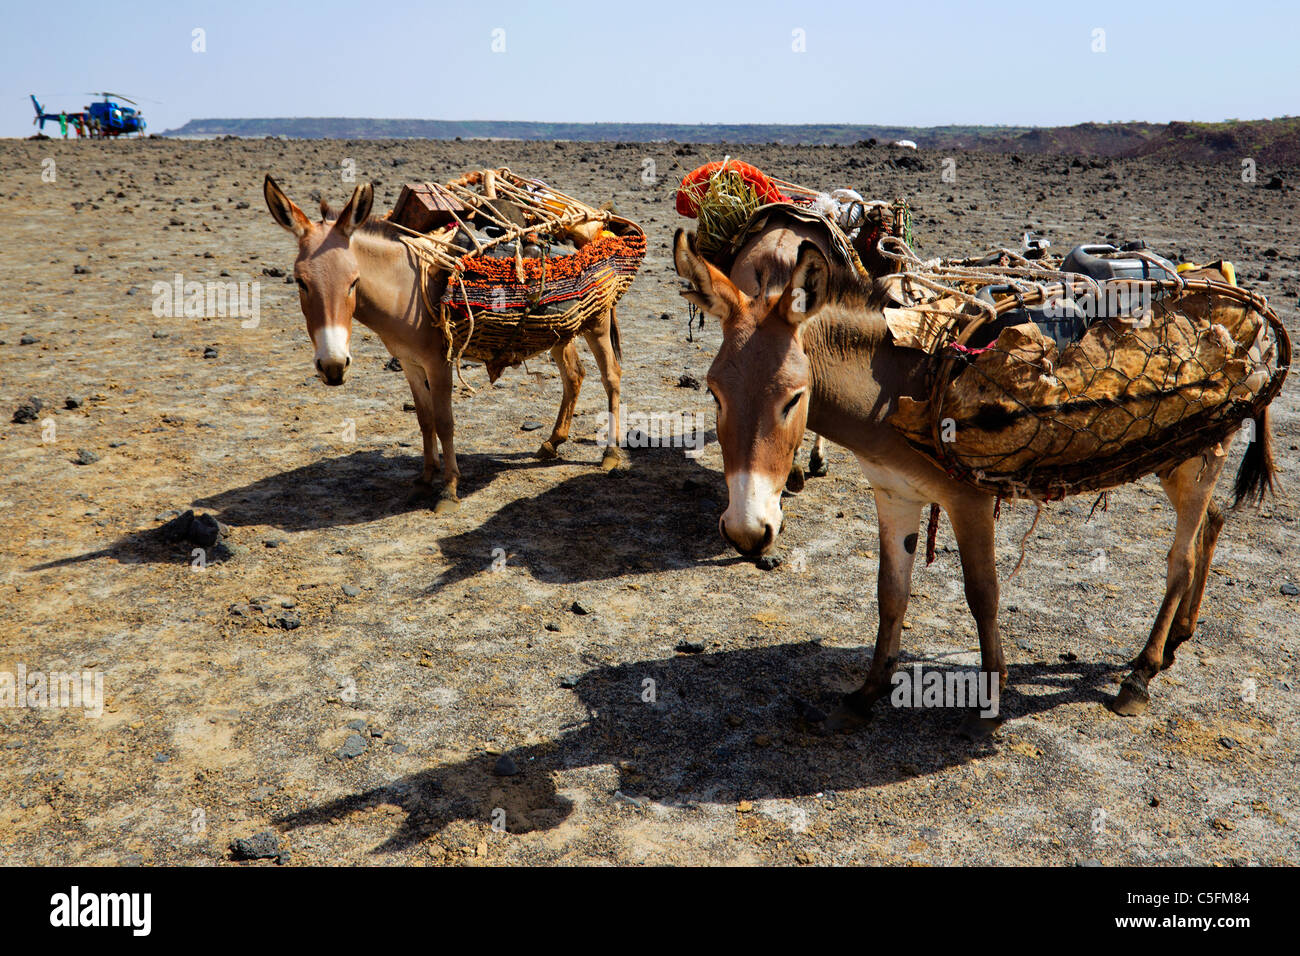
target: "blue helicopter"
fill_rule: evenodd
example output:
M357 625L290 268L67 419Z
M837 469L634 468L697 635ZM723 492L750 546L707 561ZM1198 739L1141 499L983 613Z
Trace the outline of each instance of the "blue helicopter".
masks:
M45 121L59 122L61 134L66 138L70 126L80 137L107 138L135 133L142 136L147 125L142 112L134 101L119 94L102 92L86 94L103 97L102 101L93 102L78 112L47 113L33 94L31 98L36 114L34 122L43 133Z

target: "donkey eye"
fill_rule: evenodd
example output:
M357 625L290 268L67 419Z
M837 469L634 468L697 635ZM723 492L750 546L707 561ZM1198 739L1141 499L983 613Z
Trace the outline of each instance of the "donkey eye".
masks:
M349 288L349 294L354 293L356 289L359 282L359 277L351 281Z
M803 396L804 393L801 391L792 397L785 405L782 412L783 417L788 417L793 411Z
M307 292L307 286L304 280L300 277L296 277L295 280L299 290L303 292Z

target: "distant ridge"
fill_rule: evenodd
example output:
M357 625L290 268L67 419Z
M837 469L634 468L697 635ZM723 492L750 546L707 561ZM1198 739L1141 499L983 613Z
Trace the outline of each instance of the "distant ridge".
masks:
M197 119L162 135L180 137L211 137L220 136L343 139L493 139L592 142L664 142L851 146L871 139L881 143L910 139L922 148L1119 157L1153 155L1163 159L1202 161L1250 157L1259 162L1288 165L1300 163L1300 118L1204 123L1089 123L1060 127L960 126L917 127L864 125L573 123L352 118L291 118Z

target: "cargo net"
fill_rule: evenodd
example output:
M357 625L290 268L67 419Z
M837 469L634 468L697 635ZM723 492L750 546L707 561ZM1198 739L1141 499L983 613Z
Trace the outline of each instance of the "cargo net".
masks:
M1059 269L1059 259L1030 260L1006 249L991 260L920 260L904 242L886 237L879 251L898 263L899 271L883 280L893 305L885 308L886 320L897 343L929 351L934 357L927 398L903 398L889 421L911 444L957 479L1001 497L1052 500L1075 494L1104 491L1200 455L1264 409L1279 393L1290 363L1290 340L1281 322L1261 295L1236 286L1230 264L1170 269L1166 262L1141 251L1119 255L1149 263L1151 279L1097 279Z
M450 182L405 188L390 218L420 262L420 290L426 309L442 322L449 362L464 358L484 362L493 381L503 371L572 337L588 319L614 306L632 282L646 253L645 236L639 226L604 209L595 209L536 180L524 179L503 168L475 171Z

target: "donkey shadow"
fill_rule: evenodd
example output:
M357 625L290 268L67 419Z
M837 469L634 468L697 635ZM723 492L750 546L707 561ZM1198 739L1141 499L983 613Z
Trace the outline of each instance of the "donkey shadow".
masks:
M381 805L398 806L406 815L400 827L371 852L388 853L418 844L457 820L503 825L509 833L523 833L556 828L572 813L572 803L556 789L555 773L576 768L610 766L619 774L614 797L642 809L652 803L681 808L775 798L823 797L935 773L995 754L997 741L969 741L954 733L963 714L953 710L900 709L881 701L870 723L851 734L825 732L823 711L863 678L870 656L862 649L829 649L811 641L759 648L611 665L596 663L572 687L588 717L556 738L499 755L484 754L423 771L325 803L276 817L273 822L282 832L322 824ZM1005 690L1000 701L1003 718L1017 719L1079 701L1102 703L1112 667L1077 661L1011 666L1011 686L1021 683L1047 691L1028 695ZM652 685L654 701L643 700Z
M703 468L676 448L634 450L632 469L608 475L595 469L595 442L584 442L565 460L542 460L527 452L460 454L462 496L483 494L496 479L512 471L550 468L578 457L592 458L591 470L534 496L508 503L475 532L448 538L459 578L481 569L484 555L503 540L518 543L522 554L540 555L553 541L554 529L559 527L569 539L620 540L635 544L637 521L662 521L652 510L667 490L687 488L684 498L700 499L696 511L720 509L716 501L726 499L721 477ZM412 485L421 463L420 455L389 455L377 450L361 450L315 462L194 500L193 507L211 511L220 522L234 527L264 525L290 533L367 524L393 515L427 511L433 529L439 520L432 514L438 491ZM107 557L124 564L155 563L188 564L193 545L165 539L155 528L125 535L104 548L35 565L29 571L47 570ZM697 548L684 539L687 534L717 538L716 526L703 529L703 519L686 527L679 525L673 550L691 553L680 560L693 562ZM207 560L219 562L231 556L222 543L208 550ZM560 568L570 567L569 581L580 573L563 554L556 559Z
M705 467L678 448L648 448L634 451L630 469L607 473L591 470L549 487L537 494L508 501L476 528L439 539L441 554L451 565L425 591L426 596L483 571L496 548L505 549L510 565L524 567L535 579L552 584L606 579L630 574L687 568L709 563L740 561L718 533L717 520L725 505L727 491L721 475Z

